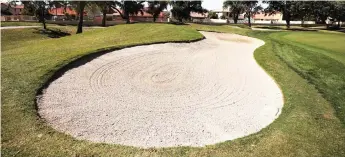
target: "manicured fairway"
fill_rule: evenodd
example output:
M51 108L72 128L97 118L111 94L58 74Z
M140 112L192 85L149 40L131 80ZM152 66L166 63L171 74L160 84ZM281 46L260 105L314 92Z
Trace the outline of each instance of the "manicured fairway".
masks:
M2 36L2 47L6 47L2 52L2 67L1 72L2 76L2 108L1 112L2 131L2 148L1 155L6 156L323 156L345 156L345 128L340 119L344 107L341 95L345 88L342 83L344 78L343 68L344 64L329 56L325 55L325 51L338 54L345 48L336 44L338 48L329 50L327 46L316 47L304 41L298 41L299 33L303 36L305 32L263 32L225 26L204 26L200 25L180 26L161 24L131 24L93 30L80 35L73 35L56 39L41 37L27 33L33 29L23 29L23 31L11 31L12 35L8 35L9 30L1 30ZM232 33L231 32L258 38L265 41L265 45L257 49L254 54L257 61L275 80L283 91L285 101L283 110L279 118L266 128L258 133L239 139L199 148L191 147L179 147L159 149L143 149L125 146L94 143L76 140L49 127L36 116L35 101L36 91L42 86L55 71L71 61L84 55L104 49L117 48L132 45L168 41L182 41L199 39L203 36L194 29ZM17 39L26 42L16 47L7 45ZM319 32L315 32L319 36L324 35ZM26 38L21 34L27 34ZM6 35L12 37L6 39ZM337 39L341 40L341 36Z
M290 32L288 33L282 33L278 35L271 36L277 41L277 47L280 51L277 54L293 69L313 84L325 98L329 100L333 105L337 115L345 125L345 43L345 34L324 33L316 32Z
M331 33L311 32L295 32L291 33L284 34L284 38L297 43L301 45L298 46L305 45L310 47L308 48L317 48L317 52L321 52L322 50L323 54L324 54L345 64L345 33Z

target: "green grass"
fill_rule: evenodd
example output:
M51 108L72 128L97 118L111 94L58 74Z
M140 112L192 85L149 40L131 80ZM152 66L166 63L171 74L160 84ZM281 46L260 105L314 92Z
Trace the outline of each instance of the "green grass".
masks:
M189 24L189 27L191 27L197 30L209 31L216 32L221 32L232 33L244 35L251 31L250 29L244 28L240 28L229 25L207 25L193 24Z
M13 29L1 30L2 34L1 38L2 42L1 47L2 51L5 51L11 49L25 46L35 44L38 42L45 40L52 40L53 37L55 37L59 36L59 33L61 34L65 33L71 35L76 33L77 27L75 26L49 26L47 31L43 31L43 29L41 28L33 28ZM85 32L93 30L94 29L89 29L84 29Z
M336 29L328 28L324 25L314 26L316 25L304 25L303 27L299 25L291 25L289 29L285 26L287 25L254 25L251 27L256 28L266 29L279 30L286 30L303 31L312 31L323 32L332 33L343 34L344 36L345 31L345 27L341 27L340 29Z
M305 35L288 36L291 32L274 32L252 31L248 29L241 29L228 26L209 26L201 25L179 26L163 24L130 24L94 30L78 35L73 35L56 39L47 38L30 34L30 28L17 31L2 30L2 48L11 41L17 39L22 41L33 40L16 47L7 47L2 53L2 121L2 156L323 156L345 156L345 127L335 114L334 103L326 96L333 94L326 90L320 95L320 88L328 88L328 86L318 86L318 82L309 79L309 73L304 73L304 69L319 67L325 68L326 74L337 74L337 66L342 66L340 62L333 63L334 59L325 55L323 51L328 51L327 47L315 47L292 39ZM283 91L285 104L281 115L270 125L258 133L242 138L200 148L190 147L182 147L155 149L143 149L125 146L94 143L77 140L67 135L58 132L48 126L41 120L37 118L34 101L36 92L57 69L77 58L104 48L113 48L139 44L166 41L195 40L203 37L193 29L234 33L251 36L264 40L266 44L255 51L255 59L276 81ZM322 77L315 80L322 82L326 78ZM336 78L342 78L342 74L338 74ZM323 72L323 70L316 71L315 73Z
M284 38L310 47L314 47L318 50L324 50L326 55L344 63L345 65L345 34L337 33L330 33L310 32L295 32L284 35Z
M276 54L293 69L312 83L327 100L333 104L337 115L345 125L345 43L345 35L329 33L307 32L291 32L289 33L281 33L273 37L277 43L277 49L281 50Z

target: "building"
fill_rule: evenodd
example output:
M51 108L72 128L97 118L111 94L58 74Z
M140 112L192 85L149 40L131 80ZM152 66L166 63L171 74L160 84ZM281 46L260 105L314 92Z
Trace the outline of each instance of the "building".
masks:
M254 21L265 21L274 22L278 22L283 20L283 15L279 12L278 12L275 14L270 15L268 14L263 13L265 12L261 12L259 13L254 15L253 17Z
M153 16L147 12L148 8L144 8L142 14L140 11L138 14L134 15L130 15L129 18L131 22L152 22L153 20ZM107 21L110 21L123 22L124 20L121 15L123 15L123 10L119 9L118 10L114 9L112 9L107 15ZM161 12L156 19L156 22L166 22L168 17L166 15L165 17L165 12ZM101 23L103 17L102 13L98 13L100 14L95 15L94 20L95 23Z
M24 10L24 6L23 4L19 5L14 5L6 3L1 3L1 11L2 15L22 15L22 11Z
M208 18L208 13L201 13L191 12L190 15L192 21L199 20L203 20L207 18Z
M52 19L55 20L67 20L76 19L77 15L78 16L77 12L69 7L64 8L62 7L60 8L52 8L48 10L49 14L50 14L52 15ZM88 13L84 12L84 16L88 15L86 14Z

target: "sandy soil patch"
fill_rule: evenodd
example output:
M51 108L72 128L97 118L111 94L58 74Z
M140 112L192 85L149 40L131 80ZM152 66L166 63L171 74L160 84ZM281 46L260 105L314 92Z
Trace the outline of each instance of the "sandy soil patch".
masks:
M124 49L103 55L77 68L67 71L63 76L52 82L44 92L39 102L39 113L53 128L71 135L79 139L85 139L90 141L120 144L141 147L202 146L239 138L259 131L271 123L279 116L283 103L282 93L275 83L256 62L252 55L256 48L264 44L261 40L237 35L202 32L207 39L198 42L177 44L177 43L158 44ZM232 39L236 38L251 42L235 42L218 38Z

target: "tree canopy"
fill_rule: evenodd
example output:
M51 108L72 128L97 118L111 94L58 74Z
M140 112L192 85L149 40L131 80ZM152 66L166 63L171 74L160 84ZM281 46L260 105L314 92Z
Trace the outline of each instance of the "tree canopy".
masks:
M188 20L191 18L190 14L191 12L202 13L202 14L207 12L208 11L201 6L202 2L200 1L172 1L171 3L172 7L173 7L171 11L174 18L178 20L181 24L183 21L184 20Z
M233 19L235 24L237 24L238 18L240 14L244 12L244 4L243 2L245 1L224 1L223 4L223 8L224 8L229 10L228 19L230 18L231 16ZM227 19L227 21L228 23L229 21Z
M153 16L153 22L155 22L157 18L162 11L167 8L168 4L168 2L166 1L148 1L148 8L147 12Z
M51 5L52 3L48 1L36 1L31 0L27 1L22 1L22 2L24 6L24 13L29 15L36 16L39 20L39 22L42 22L44 30L45 28L46 30L46 18L50 15L48 11L48 9L53 5Z
M302 21L302 25L305 19L312 20L312 18L315 22L320 23L326 23L327 18L331 18L333 20L338 21L338 25L340 25L340 21L345 21L344 17L345 15L345 2L339 1L266 1L264 2L268 4L268 6L265 10L266 13L271 14L275 14L280 11L283 15L283 20L286 20L287 27L289 28L290 26L290 21L293 19Z

